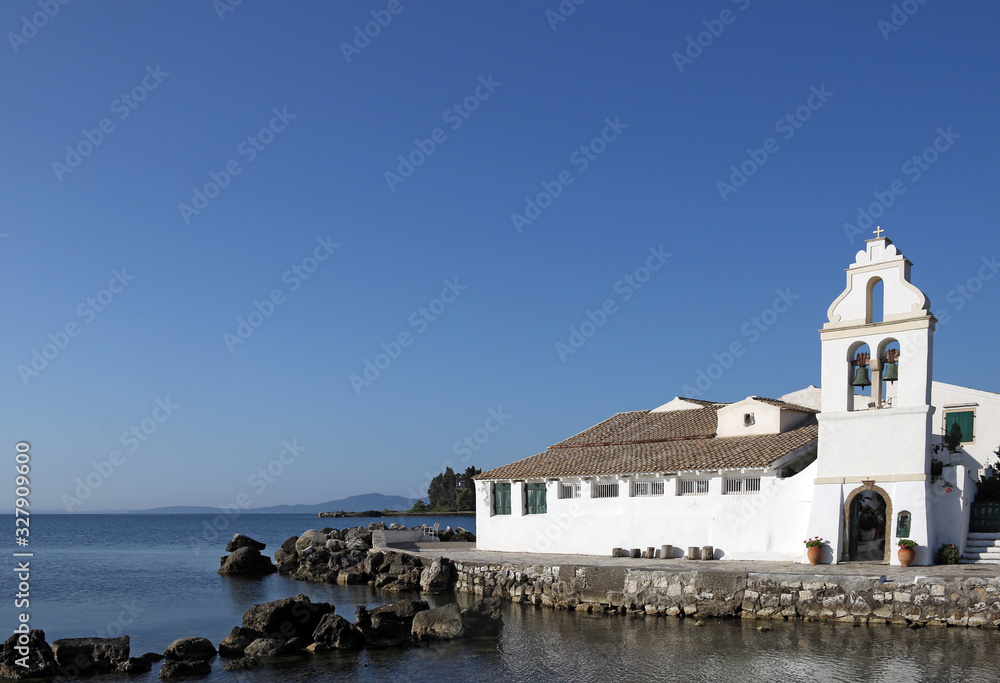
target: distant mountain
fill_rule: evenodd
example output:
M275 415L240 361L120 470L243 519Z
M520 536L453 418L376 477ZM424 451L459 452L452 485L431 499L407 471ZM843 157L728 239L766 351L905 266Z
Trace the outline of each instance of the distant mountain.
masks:
M315 514L321 512L332 512L336 511L359 512L370 510L394 510L399 511L411 509L416 500L400 496L385 495L378 493L369 493L316 504L282 505L245 509L242 514ZM139 510L108 510L88 512L80 511L76 514L213 514L221 512L221 508L204 506L169 506ZM36 513L64 513L64 510L37 510Z

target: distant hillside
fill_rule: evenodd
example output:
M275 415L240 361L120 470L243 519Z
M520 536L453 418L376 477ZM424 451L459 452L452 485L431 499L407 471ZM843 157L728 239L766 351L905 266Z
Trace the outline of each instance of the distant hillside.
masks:
M399 496L394 496L377 493L369 493L316 504L281 505L246 509L242 514L312 514L337 511L358 512L370 510L409 510L417 500ZM92 514L214 514L220 512L220 508L204 506L170 506L139 510L107 510L88 512ZM65 513L61 510L39 510L38 513ZM76 514L89 514L84 511L80 511Z

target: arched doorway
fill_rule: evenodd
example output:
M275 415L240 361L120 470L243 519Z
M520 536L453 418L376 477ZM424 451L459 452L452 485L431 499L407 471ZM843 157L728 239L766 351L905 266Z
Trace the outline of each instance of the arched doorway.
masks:
M865 485L851 493L845 505L845 537L847 541L843 556L844 561L889 561L891 549L888 544L890 534L889 527L892 517L892 507L887 493L872 482L865 482Z

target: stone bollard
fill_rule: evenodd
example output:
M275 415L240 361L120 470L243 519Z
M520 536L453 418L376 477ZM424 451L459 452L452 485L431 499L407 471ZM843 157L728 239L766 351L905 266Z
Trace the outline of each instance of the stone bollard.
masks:
M660 559L667 559L672 557L673 549L673 545L662 545L660 553Z
M622 548L618 547L617 547L612 550L611 556L617 558L617 557L621 557L622 553Z
M700 549L697 547L688 547L687 558L691 560L700 560Z
M701 558L704 560L714 560L714 546L703 546L701 550Z
M641 556L641 549L637 548L633 548L632 550L631 548L631 558L640 558Z
M654 547L647 547L646 553L645 557L648 559L654 559L655 557L655 552L656 552Z

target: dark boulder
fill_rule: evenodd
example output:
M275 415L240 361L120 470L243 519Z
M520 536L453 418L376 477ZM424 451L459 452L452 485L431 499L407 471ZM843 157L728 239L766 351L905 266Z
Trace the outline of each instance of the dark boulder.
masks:
M245 656L264 658L270 658L283 654L285 642L279 638L263 637L255 640L246 647L245 652Z
M450 588L454 571L453 562L449 559L444 557L440 557L433 560L431 564L423 569L420 576L420 588L423 593L432 594L441 594L447 592Z
M234 627L228 636L221 641L218 649L220 656L230 658L243 656L245 649L250 643L259 638L263 637L264 634L252 628L240 627Z
M351 650L363 648L366 639L359 629L342 617L332 613L328 613L322 619L312 635L313 641L330 649Z
M241 575L258 576L273 573L278 570L269 557L262 555L258 549L247 547L240 547L227 556L221 557L219 574L230 575Z
M499 634L503 625L503 620L501 610L502 602L499 597L489 597L476 602L468 608L462 610L461 615L466 637L495 636Z
M291 554L295 554L296 550L296 543L298 539L298 536L292 536L282 543L280 549L286 552Z
M201 637L186 637L176 640L167 647L163 654L166 659L177 660L196 660L207 661L217 654L216 648L208 639Z
M241 548L250 548L254 550L261 551L266 548L266 544L239 533L236 533L226 546L226 552L233 552Z
M137 675L150 672L153 664L164 659L162 654L150 652L138 657L130 657L127 661L119 663L116 668L116 672L131 675Z
M224 668L228 671L243 671L258 667L262 664L261 660L256 657L251 655L247 655L239 658L230 660L226 663Z
M37 629L32 629L26 634L14 634L5 641L0 652L0 678L15 680L53 676L57 675L58 669L52 650L46 641L44 631Z
M372 610L372 614L377 616L390 615L394 618L401 620L407 620L412 621L413 617L419 612L428 610L429 606L427 602L422 600L402 600L391 604L381 606Z
M297 636L309 638L325 614L334 612L334 606L327 603L313 603L306 595L298 594L296 596L253 606L244 613L242 625L283 641L289 640Z
M159 678L166 678L207 675L211 672L211 666L207 661L201 660L173 660L167 659L163 664L159 673Z
M441 607L420 612L414 616L411 629L412 635L421 641L442 640L449 640L462 637L465 633L461 609L457 604L453 603Z
M125 635L118 638L83 638L61 639L53 641L52 650L55 660L59 667L73 675L89 675L111 672L120 664L128 660L130 651L129 636Z

